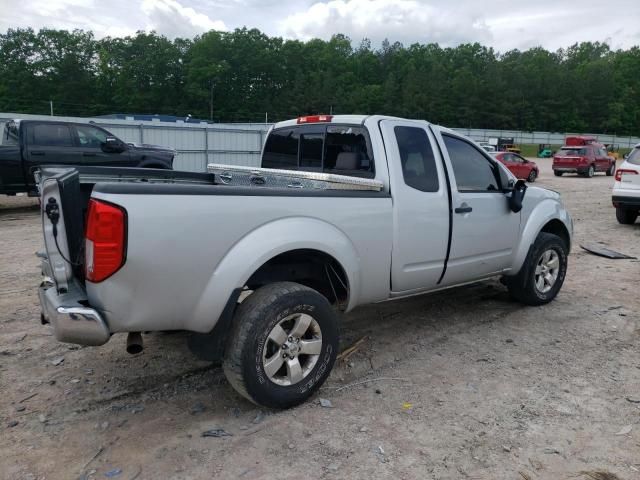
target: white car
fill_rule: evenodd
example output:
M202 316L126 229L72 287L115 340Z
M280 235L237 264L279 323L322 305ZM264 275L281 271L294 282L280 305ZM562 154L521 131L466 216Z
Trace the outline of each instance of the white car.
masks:
M613 189L612 198L613 205L616 209L616 217L619 223L624 224L633 224L636 220L640 212L640 142L633 149L615 173L615 181Z
M487 142L486 142L480 141L482 142L477 142L479 146L488 152L496 152L496 150L495 146L491 145Z

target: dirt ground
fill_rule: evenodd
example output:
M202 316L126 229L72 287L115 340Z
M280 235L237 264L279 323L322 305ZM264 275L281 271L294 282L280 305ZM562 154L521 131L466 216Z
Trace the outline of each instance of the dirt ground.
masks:
M41 245L39 214L34 199L0 199L0 477L8 479L211 479L387 478L400 479L640 479L640 325L639 266L638 260L610 260L585 253L578 244L597 240L616 250L640 257L640 224L624 226L617 224L610 202L612 179L601 174L591 179L573 176L553 177L549 160L539 160L542 171L539 183L560 191L575 221L575 238L565 285L555 302L535 309L511 302L497 280L432 295L361 308L343 318L343 349L364 338L355 354L340 362L321 391L305 404L288 411L263 411L238 396L224 379L221 369L195 359L187 349L185 333L145 335L146 351L134 357L125 352L125 336L117 335L106 346L84 348L55 342L49 327L40 325L36 288L40 278L35 252ZM230 436L202 437L204 430L223 428ZM321 407L319 397L331 401L332 408Z

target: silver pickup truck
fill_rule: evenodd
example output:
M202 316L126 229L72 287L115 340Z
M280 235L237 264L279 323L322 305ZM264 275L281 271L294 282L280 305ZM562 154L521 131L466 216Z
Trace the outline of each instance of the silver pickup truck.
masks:
M129 332L128 351L142 350L141 332L179 330L198 332L211 356L220 358L230 383L246 398L264 406L286 408L304 401L326 380L337 356L340 313L368 303L387 301L500 276L513 298L527 305L541 305L554 299L564 282L573 224L557 193L519 181L475 143L450 130L421 121L378 116L318 116L277 123L266 138L262 167L308 171L376 180L381 190L285 188L223 184L213 174L106 168L45 168L39 171L45 250L42 254L44 279L40 289L43 322L52 324L58 341L101 346L114 334Z

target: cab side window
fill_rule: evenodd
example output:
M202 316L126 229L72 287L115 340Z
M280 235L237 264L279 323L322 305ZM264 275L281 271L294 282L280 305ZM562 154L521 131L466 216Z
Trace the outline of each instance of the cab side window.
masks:
M102 144L106 142L107 135L104 131L94 127L90 126L76 126L75 128L77 133L79 145L82 147L93 148L100 148Z
M394 130L399 150L403 176L405 184L412 188L425 192L437 192L439 189L439 182L433 150L427 134L424 129L415 127L396 126Z
M69 126L61 124L39 124L32 127L32 144L39 146L70 147L74 146L73 145L71 134Z
M458 191L463 192L495 192L501 190L496 170L495 165L478 150L469 143L459 138L444 134L443 135L444 142L448 151L450 160L453 168Z

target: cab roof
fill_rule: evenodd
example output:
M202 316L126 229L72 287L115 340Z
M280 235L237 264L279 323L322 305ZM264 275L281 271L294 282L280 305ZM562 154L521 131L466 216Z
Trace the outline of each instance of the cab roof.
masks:
M276 129L286 127L290 127L305 124L314 124L318 123L335 124L350 124L363 125L365 121L370 115L309 115L307 116L303 116L293 119L282 121L274 124L273 128Z

